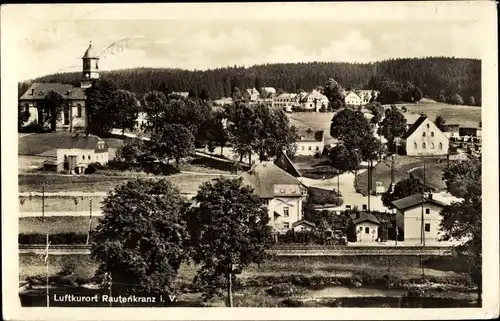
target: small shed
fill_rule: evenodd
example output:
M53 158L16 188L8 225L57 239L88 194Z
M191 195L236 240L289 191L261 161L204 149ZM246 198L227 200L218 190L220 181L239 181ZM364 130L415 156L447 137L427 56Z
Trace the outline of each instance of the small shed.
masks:
M375 242L378 238L378 228L380 224L379 220L371 213L367 212L357 212L352 214L351 215L351 219L353 224L355 228L356 236L356 242Z
M303 231L305 230L310 231L315 229L316 228L316 224L303 219L293 223L292 226L293 231L297 232L298 231Z

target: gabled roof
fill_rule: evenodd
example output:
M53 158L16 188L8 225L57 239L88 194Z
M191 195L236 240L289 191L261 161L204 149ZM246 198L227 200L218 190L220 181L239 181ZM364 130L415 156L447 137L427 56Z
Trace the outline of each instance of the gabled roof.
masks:
M411 125L409 129L407 131L402 137L402 139L406 139L412 135L420 126L428 117L426 116L420 116L413 125Z
M294 177L302 177L301 173L300 172L287 155L286 152L282 151L277 157L274 162L274 164L288 173Z
M304 130L303 129L298 131L299 138L296 142L319 142L323 141L324 135L324 130L314 131L310 129ZM301 140L300 137L304 137Z
M351 93L355 95L360 99L362 99L356 92L352 91L351 91L347 93L346 96L346 97L350 95Z
M253 166L248 172L243 172L240 176L243 180L243 185L249 185L254 188L255 193L262 198L274 198L274 185L298 185L302 186L302 184L299 180L288 173L271 162L265 161ZM302 194L297 194L298 196Z
M297 221L292 224L292 228L296 227L297 226L303 225L307 225L314 228L316 227L316 224L312 222L307 221L307 220L302 219L298 221Z
M53 132L55 133L34 134L23 137L19 139L18 153L21 155L38 155L57 149L79 149L94 150L97 152L104 152L108 150L108 147L106 143L104 144L105 148L101 149L97 149L97 142L103 140L95 135L78 134L67 132Z
M367 221L371 222L375 224L380 224L379 220L371 213L367 212L357 212L359 213L354 213L350 215L350 216L353 221L353 223L357 225L358 224ZM359 215L359 217L356 216Z
M393 205L399 210L406 210L406 209L421 205L422 203L422 198L424 204L429 203L431 203L440 206L446 206L446 204L440 201L430 198L427 197L423 199L422 194L416 194L403 198L402 198L392 202Z
M19 99L20 100L27 100L31 101L36 100L43 100L48 93L52 90L60 94L64 99L69 100L85 100L86 96L83 88L75 87L71 85L58 83L33 83Z

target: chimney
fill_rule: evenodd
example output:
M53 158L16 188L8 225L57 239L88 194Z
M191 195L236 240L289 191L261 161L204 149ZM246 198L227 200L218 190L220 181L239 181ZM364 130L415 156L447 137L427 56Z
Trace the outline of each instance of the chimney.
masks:
M356 219L359 219L360 217L360 213L358 212L356 212Z
M69 96L71 95L72 91L71 90L67 90L66 95Z
M428 194L428 199L431 200L433 199L433 194L431 193Z

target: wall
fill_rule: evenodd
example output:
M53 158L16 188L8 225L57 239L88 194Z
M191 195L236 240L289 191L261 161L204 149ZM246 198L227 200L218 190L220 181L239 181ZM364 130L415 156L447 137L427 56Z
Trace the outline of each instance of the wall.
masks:
M374 242L377 240L378 236L378 225L372 222L366 221L364 222L360 222L360 223L356 225L356 230L357 242ZM369 232L367 235L365 232L365 228L369 228Z
M317 152L322 153L324 148L324 142L312 141L296 141L297 149L296 151L296 155L303 155L312 156L316 154ZM311 147L311 150L309 150L309 147Z
M421 223L422 209L421 205L416 207L405 210L404 215L404 241L415 241L420 242L421 236ZM430 223L430 231L425 233L425 240L432 241L436 241L440 238L441 232L439 229L439 225L442 219L440 212L442 207L433 204L424 204L424 228L426 223ZM430 209L430 214L426 214L425 211L426 209Z
M351 93L345 97L345 104L349 106L358 106L362 105L362 101L363 102L361 98L355 94Z
M293 223L302 219L302 197L278 197L269 200L268 207L268 211L270 219L270 224L276 228L284 233L292 228ZM284 218L284 207L288 207L289 211L289 216ZM276 220L274 217L274 211L281 215ZM283 227L283 223L288 223L289 227L287 229Z
M433 122L428 119L426 119L415 131L411 136L407 138L406 143L406 150L408 156L428 156L445 155L448 153L449 145L449 140L437 127ZM423 149L423 143L427 146ZM442 150L440 147L440 143L442 143ZM418 145L415 148L415 142ZM426 126L429 125L429 128ZM425 136L422 134L425 133ZM434 136L431 134L434 133Z
M86 128L87 124L87 118L85 104L85 100L74 100L72 101L67 101L69 108L69 117L72 118L72 125L73 129L81 129ZM30 124L39 122L39 114L37 106L38 106L40 102L24 101L19 104L23 108L29 107L30 116L27 122L25 122L25 126ZM59 116L59 118L56 122L56 129L61 130L69 130L71 126L69 124L64 126L64 109ZM81 117L77 117L78 105L80 103L82 112Z

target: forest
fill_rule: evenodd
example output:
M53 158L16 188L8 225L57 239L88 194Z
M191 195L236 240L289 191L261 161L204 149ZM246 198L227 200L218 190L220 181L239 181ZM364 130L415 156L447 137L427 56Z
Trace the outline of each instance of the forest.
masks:
M421 89L424 97L437 100L443 93L447 98L457 94L465 98L473 97L477 105L481 106L481 61L477 59L464 59L441 57L429 57L427 58L414 58L394 59L371 63L348 63L324 62L267 64L251 66L247 68L238 66L205 70L194 70L150 68L135 68L101 72L101 76L115 83L118 87L141 95L152 90L159 90L164 92L179 91L190 92L197 97L203 91L212 99L231 96L232 88L237 87L243 89L254 87L259 88L263 86L274 87L277 91L294 92L301 90L310 90L325 83L329 78L334 78L344 89L377 89L386 80L405 84L409 83ZM48 75L18 84L19 91L24 92L31 82L57 82L78 85L81 72L71 72Z

